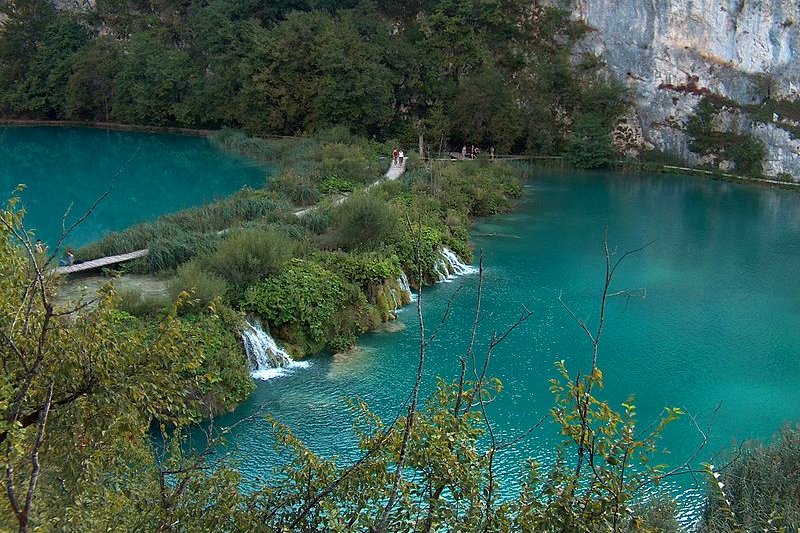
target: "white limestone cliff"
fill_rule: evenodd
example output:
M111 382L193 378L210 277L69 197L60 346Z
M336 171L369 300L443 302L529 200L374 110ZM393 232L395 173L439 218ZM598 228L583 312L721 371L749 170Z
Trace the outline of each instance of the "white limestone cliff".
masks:
M595 53L605 61L608 70L633 89L637 102L635 114L629 118L628 137L638 135L641 147L655 147L695 163L703 162L688 149L684 127L702 93L708 91L734 100L740 104L761 104L769 97L797 101L800 88L800 2L796 0L574 0L573 15L593 28L581 46L583 52ZM768 153L763 167L768 176L787 174L800 182L800 141L775 124L752 123L745 117L740 117L734 128L753 134L765 144Z

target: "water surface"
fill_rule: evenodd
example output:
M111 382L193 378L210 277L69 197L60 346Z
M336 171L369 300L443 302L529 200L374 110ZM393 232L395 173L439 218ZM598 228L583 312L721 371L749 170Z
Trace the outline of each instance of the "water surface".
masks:
M215 148L207 139L186 136L65 127L0 127L0 201L4 203L19 183L27 186L20 199L27 210L25 222L28 229L36 229L36 236L52 246L59 239L63 214L70 208L69 222L83 215L100 195L112 186L111 192L89 219L78 227L68 240L68 244L79 246L98 239L112 231L121 230L140 222L152 220L163 214L198 205L229 195L245 186L258 187L263 185L269 169Z
M617 405L634 394L642 422L654 421L665 405L684 408L704 427L714 421L710 441L697 460L710 460L721 450L751 438L769 438L783 424L800 418L800 264L800 195L790 191L764 189L684 177L575 173L541 175L527 186L525 199L514 213L478 222L473 231L475 248L484 250L486 269L481 345L484 349L492 331L505 329L527 305L535 314L496 350L489 372L503 381L506 389L489 409L501 438L509 438L535 424L552 405L547 379L557 376L553 364L563 358L572 371L585 370L591 365L591 344L558 302L560 292L578 316L595 325L604 274L603 237L606 227L611 245L622 251L655 242L625 262L614 283L617 289L644 288L644 300L611 300L599 360L607 381L601 395ZM236 411L216 423L225 424L263 410L286 424L316 452L348 461L356 457L344 398L361 397L386 420L394 417L409 395L416 366L418 335L414 309L406 308L390 330L366 335L355 353L312 358L310 367L259 384L255 394ZM467 285L456 298L453 315L429 352L424 384L430 392L436 377L455 378L473 319L476 276L424 289L423 301L429 326L437 323L446 303L462 281ZM228 441L250 483L269 474L281 461L266 425L253 420L237 427ZM558 437L550 422L499 458L503 486L510 495L517 489L526 456L550 464ZM701 439L687 418L666 430L661 444L670 451L666 460L676 465L693 453ZM672 480L671 489L681 497L685 516L696 515L702 489L687 477Z

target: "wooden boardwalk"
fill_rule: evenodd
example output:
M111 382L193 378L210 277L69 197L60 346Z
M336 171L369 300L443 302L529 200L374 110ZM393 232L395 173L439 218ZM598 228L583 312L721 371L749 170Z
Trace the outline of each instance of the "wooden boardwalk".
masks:
M398 179L405 172L407 159L405 159L402 165L392 163L388 170L381 179L377 180L365 187L365 190L368 190L382 182L384 178L392 181ZM311 212L316 210L319 206L318 205L314 205L294 212L295 216L301 218ZM331 200L331 205L336 206L341 204L349 198L349 193L345 193Z
M55 269L55 273L62 275L70 274L97 269L117 264L146 256L149 252L149 248L124 254L104 257L68 266L60 266Z
M103 257L69 266L60 266L55 269L55 273L61 275L65 275L97 269L117 264L146 256L149 252L149 248L128 253L112 256ZM396 180L405 172L406 166L405 160L402 165L394 165L393 163L384 176L387 180ZM294 212L297 217L301 217L319 207L315 205L305 209ZM333 205L338 205L345 201L349 195L343 195L333 200ZM378 180L367 187L369 189L383 180ZM223 233L227 230L223 230L217 233Z

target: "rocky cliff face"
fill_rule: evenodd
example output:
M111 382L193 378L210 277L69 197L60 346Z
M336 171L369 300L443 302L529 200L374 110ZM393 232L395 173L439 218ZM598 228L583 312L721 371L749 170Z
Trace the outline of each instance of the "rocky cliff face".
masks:
M693 163L713 163L724 167L730 164L719 158L701 158L689 151L685 131L686 122L703 94L712 93L728 98L744 106L759 106L769 99L798 101L800 86L800 2L796 0L574 0L574 16L594 28L582 45L583 51L597 54L605 61L609 70L633 89L637 100L636 113L628 119L627 137L637 137L637 144L675 154ZM756 121L746 111L731 113L720 127L740 133L751 133L762 141L768 149L763 171L769 176L790 175L796 181L800 181L800 140L790 133L796 119L769 112L769 118Z

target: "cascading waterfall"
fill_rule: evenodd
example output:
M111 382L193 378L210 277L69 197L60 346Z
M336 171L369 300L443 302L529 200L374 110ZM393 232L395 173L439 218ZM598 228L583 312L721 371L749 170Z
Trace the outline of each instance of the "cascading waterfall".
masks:
M400 288L404 293L408 294L410 301L412 302L416 301L417 297L411 290L410 283L406 274L403 271L397 281Z
M245 327L242 332L243 341L250 368L250 375L255 379L266 380L283 375L294 369L307 367L310 363L301 361L294 361L284 350L279 347L275 341L263 328L260 322L256 320L245 321Z
M454 251L446 247L439 248L440 258L434 263L434 269L439 277L439 281L451 281L457 277L477 273L479 268L463 263Z
M433 269L437 276L438 277L437 282L443 282L447 281L450 274L446 261L444 257L440 257L434 262Z

